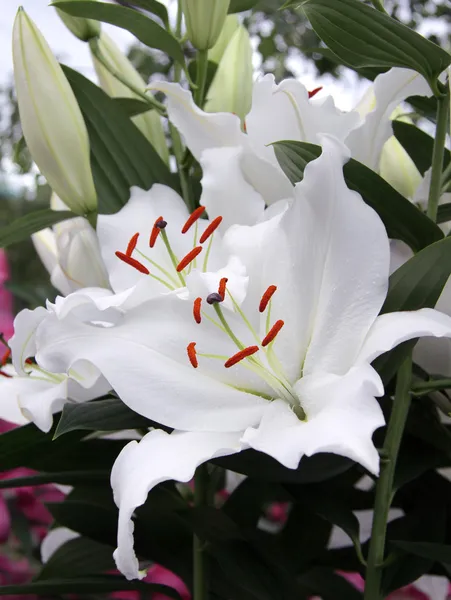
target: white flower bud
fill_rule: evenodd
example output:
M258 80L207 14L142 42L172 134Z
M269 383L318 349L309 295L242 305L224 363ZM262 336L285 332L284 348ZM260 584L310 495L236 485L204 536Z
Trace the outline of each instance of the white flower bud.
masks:
M98 287L109 288L108 277L101 255L96 233L86 219L82 217L77 217L57 224L50 228L45 229L33 234L32 239L36 250L42 262L51 276L51 282L64 296L83 287ZM55 210L66 210L67 208L54 193L51 200L51 207Z
M23 133L32 157L52 188L70 209L77 214L86 214L97 210L97 198L90 165L90 150L87 130L80 110L73 92L62 70L41 33L23 9L19 9L15 21L13 31L13 57L15 84Z
M223 55L212 83L208 92L205 108L206 112L230 112L235 114L243 120L251 108L253 81L252 50L248 31L241 25L234 34Z
M103 31L98 42L98 49L108 62L129 81L132 85L139 89L144 93L146 86L142 78L127 58L119 49L112 39ZM169 152L160 116L156 110L151 110L131 118L135 124L151 143L162 159L168 164L169 162ZM111 74L92 54L93 63L102 89L112 97L123 97L141 99L141 98Z
M95 20L78 17L74 17L57 8L56 10L59 16L71 33L81 40L86 42L93 38L100 36L100 23ZM63 2L68 0L59 0Z
M188 37L192 44L199 50L207 50L213 47L217 41L223 28L229 8L230 0L182 0L182 9L184 16Z
M238 17L234 14L227 16L224 26L220 35L215 45L209 50L208 55L208 60L219 64L228 45L239 26L239 22Z

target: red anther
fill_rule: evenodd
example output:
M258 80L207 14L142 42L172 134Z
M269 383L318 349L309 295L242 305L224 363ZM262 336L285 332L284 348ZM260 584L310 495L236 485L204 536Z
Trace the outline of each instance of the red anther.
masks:
M193 309L193 315L196 322L196 323L200 324L201 322L201 307L202 299L203 298L199 297L194 300Z
M127 264L133 267L140 272L149 276L150 272L147 268L147 267L137 260L119 251L116 251L115 254L118 258Z
M308 92L308 95L309 99L313 97L320 91L323 89L323 86L320 86Z
M198 246L194 248L181 260L177 266L176 271L179 272L183 271L195 258L199 255L203 248L200 246Z
M259 348L258 346L250 346L238 352L227 360L224 364L225 368L229 368L236 364L242 360L258 352Z
M5 365L8 359L11 355L11 349L9 348L8 347L0 360L0 366L1 366Z
M218 289L218 293L222 298L224 301L226 290L226 285L228 281L228 278L224 278L226 277L222 278L221 278Z
M243 122L243 132L246 133L247 133L247 127L245 119Z
M161 230L160 228L156 227L156 224L164 218L161 216L156 219L156 220L152 229L151 232L149 240L149 247L152 248L154 247L156 240Z
M5 372L0 370L0 376L2 376L6 378L12 378L12 375L9 374Z
M222 216L218 216L210 223L201 236L199 240L200 243L204 243L214 232L219 226L223 219L223 217Z
M188 357L193 368L197 368L198 364L197 355L195 347L196 346L196 342L190 342L187 347L187 351Z
M185 234L197 220L201 217L205 210L205 206L200 206L194 210L185 223L181 231L182 234Z
M128 244L126 251L126 255L130 257L135 249L138 241L139 235L137 231L131 238Z
M259 312L262 313L264 312L268 304L276 290L277 290L277 286L273 285L270 285L264 293L260 301L259 308Z
M271 343L282 328L284 325L284 321L282 320L277 320L263 340L262 342L262 346L265 347L270 343Z

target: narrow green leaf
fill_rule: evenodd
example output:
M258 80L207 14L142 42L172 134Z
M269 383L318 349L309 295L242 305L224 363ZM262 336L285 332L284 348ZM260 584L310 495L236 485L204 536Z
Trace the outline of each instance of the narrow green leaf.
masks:
M181 46L174 36L155 22L143 14L133 9L108 3L89 0L65 1L53 2L52 5L72 16L90 18L126 29L145 45L163 51L185 68L185 60Z
M132 117L149 111L150 107L148 103L135 98L117 97L112 100L120 107L122 111L126 113L128 117Z
M406 541L400 541L392 540L390 543L408 553L438 562L442 563L451 564L451 545L424 542Z
M300 583L309 588L314 595L320 595L323 600L363 600L362 592L358 590L344 578L326 567L315 567L299 576Z
M381 312L385 313L397 311L416 310L425 307L433 308L437 301L451 273L451 238L447 237L423 249L392 274L389 281L389 290ZM384 383L390 381L407 354L413 347L417 341L413 340L400 345L374 360L374 366L383 379Z
M166 6L156 0L128 0L126 4L140 8L141 8L159 17L167 29L169 29L169 25L168 12Z
M357 0L304 0L302 7L314 30L324 42L341 60L355 67L403 67L412 69L423 75L435 90L437 77L451 63L451 56L441 48L399 22Z
M49 209L38 210L31 212L19 218L8 225L0 229L0 248L4 248L15 243L29 238L34 233L40 230L51 226L64 220L78 216L70 211L56 211Z
M67 542L60 546L45 564L36 578L36 581L52 580L66 577L69 578L91 575L112 571L116 568L112 555L115 548L95 541L88 538L78 537Z
M126 429L133 429L146 428L150 426L155 426L155 423L138 414L133 411L119 399L113 398L91 402L65 405L53 439L55 439L66 433L77 430L104 431L114 431Z
M130 188L135 185L147 190L155 183L162 183L174 187L174 181L167 166L147 139L131 121L116 100L111 99L106 93L79 73L63 65L63 70L71 85L83 114L88 130L91 148L91 162L98 198L100 214L110 214L118 211L127 201L130 195Z
M393 131L395 136L409 155L422 176L431 167L434 139L429 135L414 125L400 121L393 121ZM450 152L445 148L443 168L446 168L450 161Z
M0 596L13 595L37 595L55 597L66 594L88 595L109 593L116 591L123 591L134 590L142 593L144 597L151 597L152 594L161 594L177 600L180 600L180 596L174 589L164 585L158 584L149 584L138 581L127 581L125 578L113 576L105 576L101 577L95 577L58 579L54 579L50 581L38 581L27 584L0 586Z
M256 5L257 5L260 0L231 0L228 12L229 14L236 13L252 9Z
M443 223L451 220L451 203L448 203L440 205L439 206L438 208L437 223Z
M363 200L377 212L384 223L388 233L389 237L402 240L410 246L413 250L417 251L442 238L443 234L438 226L429 219L416 207L393 188L382 178L367 167L352 158L343 168L344 176L348 186L362 195ZM320 146L303 142L281 141L273 144L276 156L282 169L293 184L302 180L305 167L307 163L320 156L321 152Z

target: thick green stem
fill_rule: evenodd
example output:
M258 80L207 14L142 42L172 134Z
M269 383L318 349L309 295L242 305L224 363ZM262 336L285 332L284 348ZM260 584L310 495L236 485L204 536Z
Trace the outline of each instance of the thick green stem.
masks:
M431 178L428 201L427 215L435 222L437 218L438 207L441 194L443 162L449 109L449 91L444 95L437 97L437 121L433 152Z
M203 106L208 66L208 50L198 50L196 58L197 62L197 71L196 84L197 88L195 94L195 100L197 105L201 108Z
M99 47L97 39L92 39L89 43L92 53L97 60L108 70L110 74L127 87L135 94L148 103L150 108L157 110L162 115L166 115L166 110L164 105L158 101L151 95L146 93L138 88L125 77L110 63L102 53Z
M426 394L432 391L446 389L451 387L451 378L440 379L417 382L412 385L412 391L417 395L422 394Z
M379 11L385 14L387 14L383 4L383 0L372 0L373 6Z
M207 600L208 596L207 571L206 567L205 542L196 535L194 535L193 542L193 600ZM194 507L200 507L208 505L209 484L208 466L205 464L199 466L196 471L194 484Z
M382 600L381 586L385 548L386 531L388 515L393 496L393 484L396 464L401 441L410 405L410 395L411 371L412 363L410 355L403 363L398 372L395 397L392 411L386 434L381 461L381 472L377 483L372 530L366 571L364 600Z

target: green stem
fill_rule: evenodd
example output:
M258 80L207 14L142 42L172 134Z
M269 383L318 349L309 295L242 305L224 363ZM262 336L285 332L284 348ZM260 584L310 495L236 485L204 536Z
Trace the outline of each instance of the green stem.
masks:
M193 600L207 600L208 594L207 578L205 554L205 543L196 535L194 535L193 542ZM209 480L208 469L207 465L203 464L197 468L194 480L194 507L205 507L208 503L209 488L208 484Z
M98 44L98 40L94 38L90 40L89 44L93 55L109 72L114 77L124 85L129 88L132 92L148 103L150 107L158 111L162 115L166 115L166 109L164 105L158 101L151 95L147 94L132 83L117 70L106 58L101 51Z
M438 379L426 381L417 382L413 384L411 389L415 394L420 393L427 393L431 391L444 389L451 388L451 378L445 378L443 379Z
M427 214L431 220L436 221L439 202L441 194L442 176L444 152L447 128L449 105L449 91L444 95L437 97L437 121L432 160L431 182L429 192Z
M402 436L410 405L410 397L411 371L412 363L410 355L401 366L398 372L395 397L385 439L381 462L381 472L377 483L372 530L366 571L364 600L382 600L381 584L385 549L386 530L389 511L393 496L393 484L396 464Z
M197 71L196 84L197 88L195 92L195 101L197 105L201 108L203 106L208 66L208 50L198 50L196 58L197 60Z
M383 2L382 0L372 0L373 6L379 11L385 14L387 14L387 13L384 7Z

